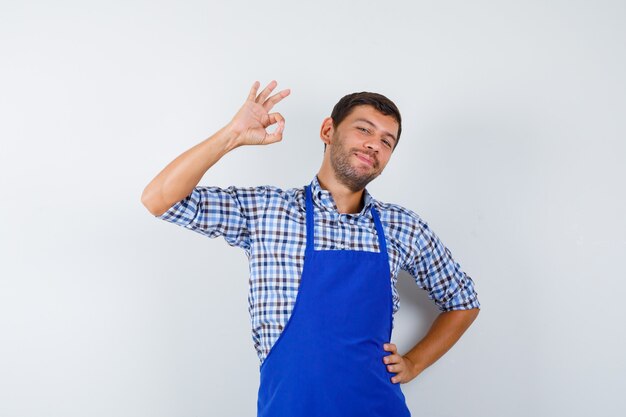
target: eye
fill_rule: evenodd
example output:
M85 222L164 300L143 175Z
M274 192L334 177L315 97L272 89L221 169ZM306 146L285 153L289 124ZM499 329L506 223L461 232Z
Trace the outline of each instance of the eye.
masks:
M383 140L383 144L384 142L386 146L391 147L391 144L388 140L384 139Z
M365 132L369 133L369 130L366 128L361 127L357 127L357 129L362 131Z

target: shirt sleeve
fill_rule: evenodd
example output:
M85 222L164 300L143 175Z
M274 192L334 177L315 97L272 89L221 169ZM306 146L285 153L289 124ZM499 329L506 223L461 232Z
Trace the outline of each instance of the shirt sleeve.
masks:
M227 188L221 188L214 186L197 186L187 197L176 203L161 215L155 217L176 224L211 238L222 236L229 245L242 248L249 253L250 247L250 230L249 223L250 213L257 211L260 193L254 188L240 188L232 186Z
M417 235L412 246L408 262L402 267L414 277L418 286L428 292L430 298L441 311L466 310L480 307L472 278L463 271L458 263L454 260L450 251L424 221L420 221L421 231Z

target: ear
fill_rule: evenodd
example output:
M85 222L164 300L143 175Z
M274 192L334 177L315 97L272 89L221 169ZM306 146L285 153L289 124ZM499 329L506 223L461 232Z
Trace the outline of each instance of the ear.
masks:
M331 117L328 117L323 120L320 131L320 137L323 142L328 145L329 145L332 137L334 133L333 121Z

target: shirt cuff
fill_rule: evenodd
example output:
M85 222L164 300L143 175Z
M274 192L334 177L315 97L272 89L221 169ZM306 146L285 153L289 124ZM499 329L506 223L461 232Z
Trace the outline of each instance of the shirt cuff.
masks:
M200 194L198 190L194 188L190 195L189 195L180 201L171 206L166 212L161 215L156 217L163 220L180 225L185 226L189 225L196 217Z

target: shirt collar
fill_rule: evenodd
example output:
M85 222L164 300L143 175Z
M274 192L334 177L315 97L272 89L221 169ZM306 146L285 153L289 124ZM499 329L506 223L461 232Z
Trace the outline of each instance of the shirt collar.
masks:
M338 211L335 203L330 191L323 189L320 184L316 174L310 184L313 202L318 206L325 210L337 212ZM362 215L369 211L371 207L375 202L374 199L366 189L364 189L364 207L358 215Z

